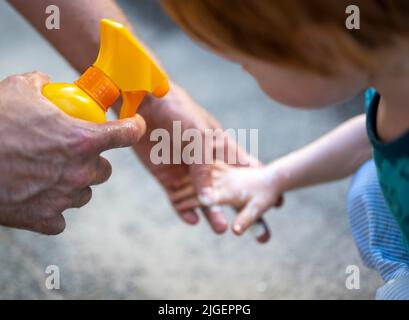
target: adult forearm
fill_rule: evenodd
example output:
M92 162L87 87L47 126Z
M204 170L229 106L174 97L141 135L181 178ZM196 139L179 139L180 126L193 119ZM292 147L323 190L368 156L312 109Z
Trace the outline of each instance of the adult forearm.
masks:
M99 48L99 20L106 18L113 19L123 24L133 33L133 30L125 15L115 1L111 0L29 0L9 0L9 3L27 19L64 57L78 72L82 72L93 63L97 55ZM59 7L60 11L60 29L47 30L45 23L46 15L45 10L48 5L55 5Z
M305 147L281 158L269 165L268 170L278 179L281 191L284 192L299 188L337 180L347 177L357 170L362 163L371 158L371 148L369 140L367 136L365 124L365 115L360 115L344 123L337 128L321 138Z

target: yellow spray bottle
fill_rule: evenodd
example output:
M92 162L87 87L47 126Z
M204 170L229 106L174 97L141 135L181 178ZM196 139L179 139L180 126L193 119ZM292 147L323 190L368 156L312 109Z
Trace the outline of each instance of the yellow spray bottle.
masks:
M167 94L169 87L168 81L166 76L143 48L123 25L112 20L105 19L100 22L100 50L96 60L74 84L62 83L52 83L44 86L42 93L48 99L66 113L76 118L97 123L104 123L106 119L105 111L122 95L123 102L120 113L120 118L132 117L136 112L138 107L147 93L151 93L157 97L162 97Z

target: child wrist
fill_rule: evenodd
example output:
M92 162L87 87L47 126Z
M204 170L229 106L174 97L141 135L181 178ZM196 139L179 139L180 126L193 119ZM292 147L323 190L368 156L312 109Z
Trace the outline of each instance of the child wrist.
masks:
M284 194L288 190L286 186L287 174L286 176L285 170L283 164L278 161L275 161L265 168L268 170L268 174L270 178L270 182L273 188L280 194Z

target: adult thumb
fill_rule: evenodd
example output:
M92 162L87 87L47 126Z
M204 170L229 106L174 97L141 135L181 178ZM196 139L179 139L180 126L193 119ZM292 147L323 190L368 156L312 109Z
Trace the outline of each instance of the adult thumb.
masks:
M90 130L93 143L99 153L112 149L131 146L139 141L146 131L146 124L144 119L140 115L136 115L133 117L120 120L110 121L103 124L94 124L88 123L86 124L87 130Z
M44 73L35 71L33 72L25 73L20 76L27 81L37 92L41 94L43 87L50 82L50 78Z

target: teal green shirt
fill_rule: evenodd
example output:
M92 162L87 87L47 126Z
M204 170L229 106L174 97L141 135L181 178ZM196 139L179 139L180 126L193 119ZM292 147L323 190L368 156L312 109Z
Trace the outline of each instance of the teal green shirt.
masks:
M369 89L367 93L367 129L370 140L373 147L373 157L377 168L378 178L387 203L394 217L398 223L402 231L405 240L405 244L408 249L409 237L409 132L392 142L388 143L383 143L378 139L376 127L376 123L377 113L380 101L380 95L373 89Z

